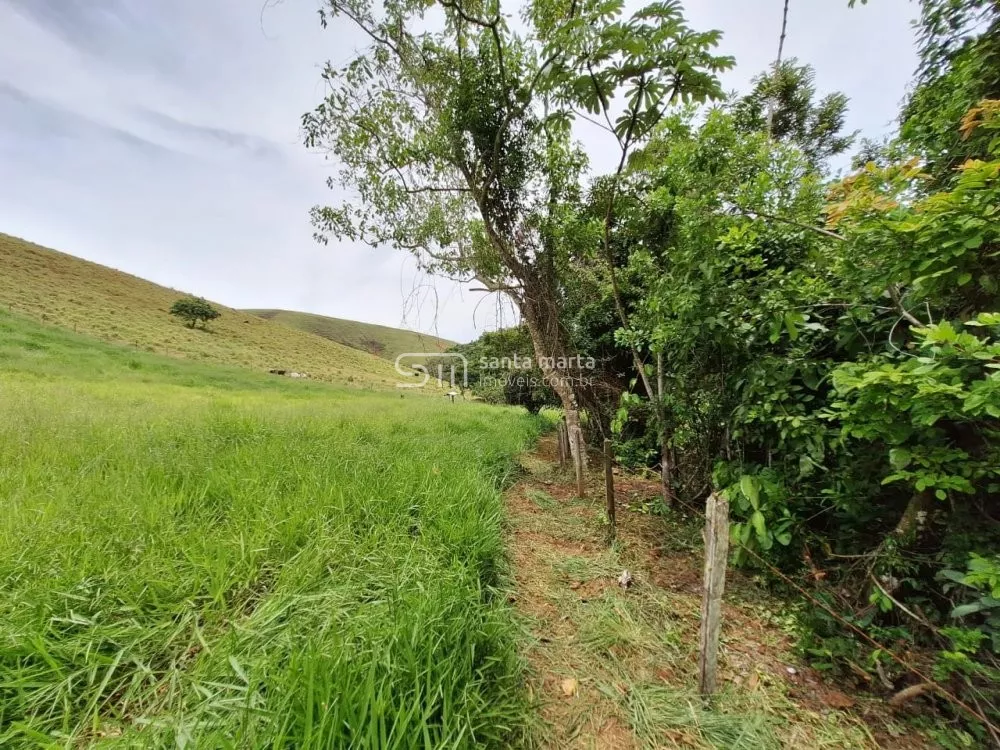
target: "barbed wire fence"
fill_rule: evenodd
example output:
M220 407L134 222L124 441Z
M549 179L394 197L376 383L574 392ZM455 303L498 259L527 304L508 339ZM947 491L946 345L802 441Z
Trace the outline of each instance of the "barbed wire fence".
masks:
M980 722L989 733L996 747L1000 748L1000 727L989 717L977 698L973 695L974 706L927 673L926 669L914 664L871 636L860 627L764 558L757 552L739 540L730 540L733 547L744 552L770 573L789 586L840 624L885 655L909 673L918 678L921 682L897 693L890 701L897 700L896 705L920 694L932 692L960 711ZM710 547L712 540L722 533L729 534L728 518L720 530L716 504L707 503L705 535L706 553L703 617L711 610L710 603L712 598L718 596L718 583L719 571L715 569ZM703 638L700 647L700 663L714 662L713 651L718 645ZM943 633L925 618L919 618L893 599L895 604L922 623L940 637L944 637ZM702 625L703 634L718 630L717 624L706 622ZM970 688L986 701L990 708L996 711L996 707L983 694L970 684ZM727 560L722 560L721 565L727 565ZM702 690L708 694L712 690ZM875 585L881 587L875 579Z

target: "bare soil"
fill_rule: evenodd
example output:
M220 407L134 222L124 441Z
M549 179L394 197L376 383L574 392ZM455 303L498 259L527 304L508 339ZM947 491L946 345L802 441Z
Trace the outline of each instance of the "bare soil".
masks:
M545 437L535 451L522 457L523 479L508 491L509 545L515 579L513 599L523 627L523 651L529 688L539 716L533 739L537 747L624 750L631 748L924 748L937 747L908 726L881 699L846 693L794 657L792 621L751 579L729 570L719 665L720 693L705 703L696 693L697 636L700 612L702 564L697 517L651 515L649 510L659 490L656 480L619 473L615 476L618 524L617 542L609 546L604 507L604 484L593 460L587 499L578 498L571 473L559 471L554 436ZM625 589L617 581L627 569L632 583Z

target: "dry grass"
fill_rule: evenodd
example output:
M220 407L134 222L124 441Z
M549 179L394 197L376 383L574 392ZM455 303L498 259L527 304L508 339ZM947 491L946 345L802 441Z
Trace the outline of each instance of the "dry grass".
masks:
M645 507L657 491L654 483L632 477L618 476L619 532L615 546L607 547L602 506L603 483L593 474L589 501L576 499L573 481L553 468L553 439L543 439L538 451L521 459L527 476L507 494L510 523L508 538L516 576L515 602L521 618L529 687L539 713L534 742L544 748L740 748L928 748L921 737L901 726L879 700L845 695L793 656L793 642L781 626L780 605L736 572L731 572L726 601L720 660L720 693L708 704L696 695L697 634L701 591L701 555L696 546L698 519L665 519L630 510ZM624 591L616 581L623 568L632 572L633 584Z
M308 313L268 309L252 309L246 311L268 320L317 335L335 342L393 361L401 353L425 353L431 355L440 353L455 345L455 342L419 332ZM413 357L410 361L417 362L424 358Z
M172 303L184 294L121 272L0 233L0 305L15 313L112 342L123 343L146 351L189 359L239 366L261 371L274 368L307 373L316 379L364 387L393 387L398 379L391 362L313 334L267 321L252 314L216 305L223 315L205 330L188 328L167 313Z

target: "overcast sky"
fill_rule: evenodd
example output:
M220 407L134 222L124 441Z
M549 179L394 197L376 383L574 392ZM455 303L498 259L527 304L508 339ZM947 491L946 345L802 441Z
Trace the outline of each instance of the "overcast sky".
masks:
M324 184L332 166L300 146L299 117L322 97L318 66L325 60L344 61L363 42L338 21L323 31L316 17L317 0L290 0L264 9L262 0L0 0L0 230L235 307L278 307L437 332L450 339L467 340L496 325L496 305L449 283L420 278L404 253L313 242L308 208L331 197ZM816 66L819 92L843 90L851 99L848 127L873 137L888 133L916 63L910 21L916 8L906 0L880 0L849 11L846 0L791 0L785 55ZM737 68L724 79L727 90L741 89L774 58L780 26L782 0L686 0L687 15L694 27L723 29L722 52L736 56ZM596 160L608 149L600 132L580 131Z

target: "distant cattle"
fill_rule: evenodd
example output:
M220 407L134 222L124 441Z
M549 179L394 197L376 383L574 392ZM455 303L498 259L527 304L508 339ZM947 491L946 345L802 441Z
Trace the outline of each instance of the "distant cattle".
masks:
M275 375L291 377L292 378L309 378L309 374L292 371L290 371L283 369L270 369L268 372Z

